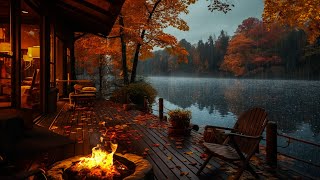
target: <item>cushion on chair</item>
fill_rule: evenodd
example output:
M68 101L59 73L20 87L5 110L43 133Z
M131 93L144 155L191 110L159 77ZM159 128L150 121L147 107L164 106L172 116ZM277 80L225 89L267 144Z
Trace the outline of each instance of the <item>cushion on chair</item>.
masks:
M217 155L221 157L223 157L227 159L234 160L240 159L240 157L236 151L235 149L228 145L224 145L211 143L203 143L204 146L212 153Z
M94 87L84 87L83 86L82 91L96 91L96 88Z

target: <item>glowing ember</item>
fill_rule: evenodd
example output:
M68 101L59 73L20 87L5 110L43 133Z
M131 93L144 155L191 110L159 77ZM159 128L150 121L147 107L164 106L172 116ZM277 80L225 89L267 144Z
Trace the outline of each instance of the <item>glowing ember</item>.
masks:
M116 150L118 145L110 142L111 152L109 153L99 144L95 147L92 150L92 152L91 157L86 157L80 158L80 162L76 165L75 169L79 172L90 170L87 174L87 175L94 176L107 177L111 177L115 175L118 175L119 173L116 168L113 164L113 156ZM103 138L101 138L101 143L103 143Z

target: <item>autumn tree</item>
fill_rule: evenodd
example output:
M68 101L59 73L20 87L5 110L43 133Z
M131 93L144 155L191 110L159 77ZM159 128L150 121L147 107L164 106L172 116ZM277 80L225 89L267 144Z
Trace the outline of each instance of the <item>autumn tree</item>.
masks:
M237 76L241 76L260 67L262 67L268 64L276 64L281 62L281 58L279 57L278 52L276 48L278 43L281 39L286 30L278 25L274 23L269 30L264 25L264 23L256 18L248 18L242 22L242 24L238 26L234 36L229 43L227 53L221 66L221 70L227 71L231 72Z
M165 48L163 47L171 46L167 49L169 49L171 53L180 54L183 56L179 56L185 60L186 60L185 55L186 57L187 53L184 49L179 46L175 37L169 34L163 32L164 29L170 26L178 29L184 31L188 30L189 28L184 20L178 16L182 13L188 13L187 7L191 4L195 3L197 0L153 0L145 2L145 6L147 14L147 18L144 25L140 31L140 37L141 41L136 44L135 52L134 55L132 72L130 81L134 83L136 76L136 72L138 64L139 56L142 53L139 51L144 50L150 52L154 46Z
M111 74L115 75L117 74L116 70L121 68L121 63L119 60L121 56L118 48L120 43L119 41L111 41L105 38L100 37L92 34L87 34L75 41L75 54L78 68L84 69L92 78L92 80L96 81L99 85L99 92L100 96L103 96L103 91L107 84L106 83L107 74Z
M226 57L225 55L224 60L220 67L222 70L229 71L236 75L236 76L240 76L245 74L247 69L246 66L248 66L250 58L251 58L252 51L254 47L254 41L250 39L242 34L237 34L239 35L234 36L230 42L228 47Z
M264 4L263 21L268 24L276 23L304 30L308 35L309 41L314 42L320 35L320 8L318 0L297 0L299 1L291 0L281 0L283 1L275 0L265 0Z

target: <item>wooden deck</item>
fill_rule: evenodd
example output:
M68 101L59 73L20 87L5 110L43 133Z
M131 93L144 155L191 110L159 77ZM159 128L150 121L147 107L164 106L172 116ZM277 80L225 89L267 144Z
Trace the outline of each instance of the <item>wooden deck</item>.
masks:
M212 159L199 177L195 175L206 157L204 150L201 144L202 140L202 135L196 132L192 132L191 136L183 137L170 137L167 133L167 123L159 121L154 115L146 114L134 110L128 111L124 111L121 105L113 103L109 101L98 101L91 110L79 109L75 111L70 110L68 104L60 102L57 113L38 120L37 124L46 127L55 132L68 137L76 141L75 155L86 155L91 153L91 148L95 146L99 141L100 135L107 139L115 135L118 142L118 148L117 153L134 153L145 157L153 166L153 171L156 179L173 179L226 179L236 172L236 167L218 159ZM308 179L307 177L292 171L290 171L286 168L279 168L276 172L264 164L263 156L258 155L253 158L252 162L262 179ZM243 179L254 178L246 171L242 176ZM260 152L264 152L262 147Z

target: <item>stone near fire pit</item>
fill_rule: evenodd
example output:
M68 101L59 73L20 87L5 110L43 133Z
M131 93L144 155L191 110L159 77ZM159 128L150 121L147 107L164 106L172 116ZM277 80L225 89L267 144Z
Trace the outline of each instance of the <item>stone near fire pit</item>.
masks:
M128 160L134 163L136 167L135 166L135 171L130 175L124 178L124 180L142 180L153 179L153 175L152 166L149 162L149 161L140 156L133 154L128 154L130 153L122 155L123 154L116 154L114 155L119 156ZM64 180L63 177L64 172L70 167L77 162L81 158L85 156L75 156L56 163L55 163L51 169L47 171L47 175L48 179L57 180Z

